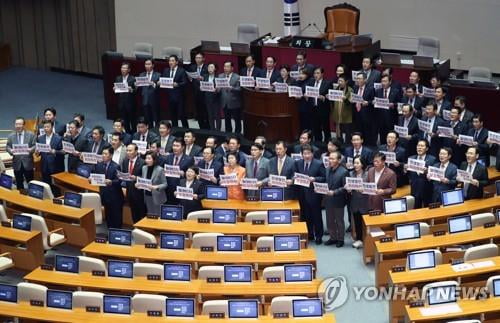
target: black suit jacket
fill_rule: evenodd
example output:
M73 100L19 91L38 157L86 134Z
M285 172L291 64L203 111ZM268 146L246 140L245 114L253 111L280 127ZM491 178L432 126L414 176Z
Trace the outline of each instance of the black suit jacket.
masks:
M261 68L254 66L252 72L251 76L256 77L265 77L265 73L264 75L263 72ZM246 66L240 70L240 76L248 76L247 74L247 70L248 70Z
M110 144L103 139L103 140L100 141L97 148L97 154L100 155L102 154L103 149L111 146ZM83 151L88 152L92 152L94 146L94 142L93 141L91 142L87 142L87 145L85 150Z
M175 74L173 78L174 83L177 83L177 87L171 89L167 89L168 97L170 102L182 102L184 97L183 92L185 87L187 83L187 79L185 71L182 67L178 66L177 67ZM163 72L162 77L170 77L170 67L166 67Z
M271 85L275 82L277 81L280 76L279 70L276 68L274 68L269 79L270 79L270 83ZM262 72L262 77L267 77L267 69L263 69Z
M288 179L292 179L294 175L295 169L295 162L290 156L286 156L283 164L281 174L278 173L278 156L272 157L269 161L269 174L272 175L284 176ZM293 186L284 188L284 195L285 200L289 200L295 198L295 190Z
M368 106L364 107L361 108L360 113L367 113L371 111L373 111L373 106L372 102L373 102L375 95L375 91L372 84L371 88L368 84L365 84L363 92L363 100L369 102ZM356 84L355 86L352 93L357 94L359 90L359 88ZM354 110L356 114L356 109L354 109Z
M369 148L365 146L362 146L361 152L361 156L369 166L373 163L373 151ZM354 150L353 146L349 146L345 148L344 155L347 160L347 157L354 158L354 154L355 150Z
M134 90L132 92L122 93L117 93L118 99L118 109L133 110L136 104L135 103L135 95ZM128 75L127 80L128 86L133 88L132 89L135 89L135 79L132 75ZM123 77L124 76L120 75L115 78L115 83L122 83L123 81Z
M409 140L405 138L400 137L399 142L402 147L405 148L408 154L412 154L416 153L416 147L415 149L418 140L420 131L419 131L417 118L414 113L407 126L408 130L408 135L412 137ZM404 125L404 116L399 116L397 125L403 127Z
M431 138L430 144L430 148L428 152L429 153L434 156L437 157L439 153L440 148L443 146L443 142L442 138L437 135L437 130L439 125L445 127L449 124L445 120L438 116L436 116L433 125L432 129L432 133L434 134ZM427 139L427 134L422 131L419 130L419 139ZM427 117L425 117L421 120L428 121Z
M472 174L473 179L478 180L479 184L479 188L469 183L467 191L465 195L466 199L479 199L483 197L483 191L485 186L488 185L489 180L487 168L480 163L476 161L476 165ZM467 170L468 166L468 162L463 162L459 169L463 170ZM463 183L461 187L464 187Z
M87 147L89 142L81 135L76 136L78 137L72 138L71 136L67 136L63 138L63 140L69 142L74 145L75 150L78 152L86 152ZM75 156L71 154L68 154L68 171L71 172L75 172L79 165L83 163L78 156Z
M397 145L395 149L396 159L400 164L400 165L401 166L397 167L393 164L389 164L388 167L392 170L394 171L397 176L397 186L400 187L408 183L406 176L404 174L404 165L402 165L406 162L407 158L406 150L398 145ZM379 151L388 151L387 145L380 145L379 147Z
M303 69L305 68L308 72L310 77L311 75L312 77L313 72L315 68L315 66L311 64L306 63L302 68ZM290 71L300 71L299 68L300 67L296 64L294 64L290 69Z
M158 139L157 135L150 130L148 130L147 134L145 140L146 138L147 145L149 146L150 144ZM132 135L132 141L135 140L140 140L141 138L141 134L137 132Z
M149 86L139 87L139 90L142 96L142 105L145 106L149 105L150 106L154 107L158 107L159 101L159 86L158 84L161 74L158 72L153 71L151 78L151 81L155 83L156 85L155 86L151 85ZM140 74L141 77L145 77L147 75L145 71Z
M484 161L486 166L489 166L490 162L489 161L489 146L486 142L486 141L488 137L488 129L484 128L482 128L478 135L478 137L473 139L478 143L479 154L479 158ZM470 136L474 137L476 129L472 128L468 130L467 135Z
M388 110L384 109L377 109L377 111L382 111L386 113L389 113L395 116L398 116L397 103L401 101L401 93L397 88L391 87L389 92L388 95L389 103L393 103L393 107ZM379 98L383 98L384 96L384 88L380 88L375 91L375 97Z
M186 218L189 213L194 211L198 211L202 209L201 201L205 196L205 189L203 183L199 180L195 179L190 186L193 190L193 194L197 194L197 199L189 200L179 199L179 204L183 206L184 218ZM186 187L186 179L184 178L180 180L179 186Z
M375 87L374 86L374 83L380 83L381 79L381 75L380 71L377 70L372 68L369 73L368 73L364 71L361 72L365 72L367 75L366 85L371 88Z
M121 181L117 178L117 173L120 169L119 165L112 161L110 161L107 171L104 162L100 162L96 164L94 172L100 174L105 174L105 178L111 180L113 184L104 186L100 186L100 191L101 199L104 205L114 204L119 203L123 204L124 199L121 185Z
M304 168L305 164L303 159L295 161L295 173L302 173L315 178L315 182L325 182L325 169L322 162L316 159L312 159L307 173L304 172ZM314 188L312 182L310 187L296 186L297 192L298 190L299 199L303 198L307 200L312 203L318 204L318 208L322 197L321 195L314 192Z
M331 82L323 78L319 87L319 94L323 96L327 95L329 90L331 87ZM329 102L326 98L323 101L319 99L317 99L317 106L321 108L324 108L329 109L330 105L330 100ZM311 86L314 87L316 82L314 78L310 78L308 83L307 86ZM315 99L313 98L307 98L308 102L311 107L315 106Z
M64 171L64 155L62 151L62 138L58 135L54 133L50 141L50 147L56 151L55 153L40 153L42 165L42 173L48 174L52 174ZM46 143L46 135L42 135L37 138L37 142L44 144Z
M182 154L182 155L178 163L179 169L185 172L188 168L189 167L194 164L194 160L192 157L185 155L187 154ZM176 186L180 184L180 178L166 177L169 191L170 190L175 191ZM170 165L174 165L174 162L175 154L171 153L166 157L166 161L165 164Z
M417 117L421 117L422 115L422 110L424 107L424 102L423 98L419 97L420 96L415 96L414 100L413 105L412 105L416 113ZM400 103L401 102L405 104L409 103L410 99L406 96L402 96Z
M191 157L197 156L200 156L202 152L202 148L198 145L194 144L193 145L189 154L187 155Z
M214 158L211 163L208 169L213 169L214 171L214 176L217 180L218 181L220 176L223 172L223 163L222 163ZM206 168L206 164L205 160L201 160L198 164L197 166L201 169L205 169ZM208 181L204 179L200 179L201 182L206 185L214 185L214 183L210 181Z
M127 182L122 182L122 186L126 187L127 191L127 197L130 201L131 197L135 200L139 199L142 200L144 195L143 190L137 189L135 186L135 182L131 181L125 181ZM145 163L143 159L138 155L134 164L133 170L131 175L142 177L142 168ZM130 160L126 157L122 162L121 167L122 171L128 173L129 171L129 166Z
M432 195L432 182L428 180L425 173L419 174L412 171L407 172L410 183L411 191L411 195L423 199L425 195L428 198L424 199L426 201L430 200L430 196ZM434 165L436 162L436 158L430 154L426 154L425 159L425 166L428 167ZM412 159L416 159L419 157L416 155L415 155L408 157Z

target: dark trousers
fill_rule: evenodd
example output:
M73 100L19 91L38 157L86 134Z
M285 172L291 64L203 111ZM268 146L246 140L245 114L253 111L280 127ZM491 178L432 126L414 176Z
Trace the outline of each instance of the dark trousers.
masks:
M312 106L313 118L313 133L315 141L326 142L330 140L331 136L330 124L329 111L329 106Z
M131 134L135 132L136 130L136 117L135 112L132 107L123 107L123 106L119 108L121 118L124 120L124 127L126 132Z
M363 241L363 236L362 223L363 221L361 212L357 211L353 212L352 213L354 224L354 228L356 237L356 241L357 240Z
M55 197L60 196L61 191L60 191L59 187L53 184L51 175L56 173L58 172L51 172L43 171L42 169L42 181L50 185L52 192Z
M123 201L116 201L112 203L108 203L104 204L106 217L106 221L108 228L120 228L122 227L123 217Z
M377 136L376 131L376 127L374 115L372 111L373 108L369 106L361 108L359 113L355 107L354 110L354 116L356 132L357 131L361 132L364 136L364 141L365 145L370 146L376 146Z
M156 106L149 104L142 106L144 112L144 116L149 127L149 129L153 129L158 123L158 109Z
M240 134L241 134L241 109L232 109L224 108L225 122L225 131L228 132L233 132L232 130L232 126L231 119L235 119L235 128L234 132Z
M308 229L308 234L310 238L321 239L323 235L324 231L320 205L321 205L320 199L315 198L311 200L307 199L302 191L299 198L299 203L301 211L301 221L305 221Z
M209 129L208 118L207 113L207 109L204 98L204 93L199 90L200 89L194 89L195 102L196 116L199 126L200 129Z
M312 130L311 113L310 109L308 109L307 104L303 103L299 106L299 115L300 127L300 131L307 130Z
M215 130L220 131L221 127L221 123L220 106L216 103L212 103L210 104L206 104L207 111L206 109L207 115L207 122L210 130Z
M394 124L396 124L396 119L397 115L394 115L393 110L388 110L376 108L375 110L375 114L377 126L377 132L380 138L380 144L386 144L386 138L389 131L393 129Z
M21 166L19 170L14 170L14 174L15 176L17 189L24 189L24 181L25 179L28 184L34 177L34 171L32 170L26 170L22 164L21 162Z
M137 191L127 196L128 201L131 211L132 218L134 223L136 223L144 217L146 213L146 208L144 202L144 197L142 191Z
M178 121L180 120L183 128L188 128L188 123L185 112L183 99L179 100L170 100L169 103L169 108L171 112L172 124L174 127L178 127Z

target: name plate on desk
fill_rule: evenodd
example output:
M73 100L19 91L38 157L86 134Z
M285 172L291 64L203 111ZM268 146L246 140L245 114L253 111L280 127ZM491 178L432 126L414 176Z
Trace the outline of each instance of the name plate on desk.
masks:
M381 215L381 211L379 210L371 210L373 211L369 211L369 215L372 216L376 216Z
M482 226L485 228L490 228L495 226L496 224L496 222L488 222L490 223L486 223Z
M33 306L43 307L44 305L44 301L40 300L30 300L30 305Z
M436 202L434 203L429 203L428 208L430 209L439 208L441 206L440 202Z
M208 218L198 218L197 221L198 223L202 223L207 224L205 223L210 223L210 219Z
M442 236L446 234L446 231L442 230L437 231L433 232L433 236Z
M259 247L258 249L257 247L257 252L271 252L271 248L269 247Z
M99 306L87 306L85 307L86 311L86 312L97 313L99 313L101 311Z
M393 266L391 270L393 272L402 272L406 271L406 270L405 266Z
M223 313L209 313L209 318L212 319L223 319L225 318L225 314Z
M11 228L11 222L7 221L1 221L1 225L4 227Z
M62 199L54 198L53 201L54 204L62 205L63 201Z
M105 276L105 271L99 270L93 270L92 272L92 276L96 276L103 277Z
M252 220L252 224L255 225L265 225L265 220Z
M214 251L214 247L210 246L201 246L200 251L205 252L212 252Z
M162 311L158 311L148 310L147 312L147 316L152 317L161 317L162 315Z
M94 241L97 243L106 243L107 239L106 241L106 238L98 237L96 237Z
M42 264L40 267L42 270L53 271L54 267L53 265L47 264Z
M281 283L281 278L279 277L267 277L266 280L267 283Z
M149 219L159 219L159 217L160 216L156 215L149 214L145 216Z
M381 243L385 243L392 242L393 240L393 238L389 236L390 237L383 237L379 240Z
M420 300L418 301L413 301L409 303L409 307L411 308L422 307L425 305L424 301L420 301Z
M293 36L292 39L291 43L291 47L302 48L314 48L318 49L322 48L322 40L321 38L302 36Z
M289 318L289 313L283 312L285 313L273 313L273 318L276 319L285 319Z
M207 277L206 282L209 283L221 283L221 278L219 277Z
M156 243L146 243L145 246L145 248L154 249L158 248L158 244Z
M161 276L159 275L154 274L150 274L148 275L147 276L147 280L152 280L157 281L161 280Z
M494 196L494 193L492 192L484 192L483 194L483 198L490 198Z
M455 259L451 259L450 263L453 265L458 265L464 263L464 259L462 258L459 258Z

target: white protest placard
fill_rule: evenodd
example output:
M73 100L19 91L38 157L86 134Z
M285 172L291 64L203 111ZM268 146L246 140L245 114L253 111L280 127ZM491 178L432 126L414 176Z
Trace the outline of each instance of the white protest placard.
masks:
M360 177L346 177L346 183L345 188L348 190L354 190L361 191L363 188L363 179Z
M141 77L139 76L135 78L135 86L138 87L143 87L151 85L151 84L148 77L147 76Z
M257 179L255 178L243 178L241 182L241 185L242 189L251 190L257 190L259 189L257 185Z
M443 169L439 167L430 166L429 165L428 170L429 180L440 181L445 178L445 171L444 167Z
M488 131L488 139L491 143L496 144L500 144L500 133L491 131Z
M319 96L319 87L310 86L306 86L305 89L305 94L303 94L307 97L314 98L318 98Z
M256 85L258 88L269 89L271 88L270 79L268 78L256 77Z
M439 137L452 138L453 138L454 134L453 128L449 127L438 126L438 128L437 130L439 134Z
M129 92L128 86L129 85L122 82L118 82L114 83L114 93L125 93Z
M376 98L378 97L374 98L374 107L376 108L385 109L389 109L389 99L385 98Z
M450 115L450 110L443 109L442 111L443 117L444 120L449 121L451 120Z
M310 183L311 183L309 176L305 174L299 173L296 172L294 175L294 184L300 186L306 187L310 187Z
M353 158L351 157L347 157L346 160L346 168L348 169L352 169L354 168L353 163Z
M328 168L330 166L329 161L329 157L330 156L326 155L322 157L322 161L325 168Z
M408 128L403 126L399 126L395 125L394 127L394 131L398 133L401 137L407 137L408 135Z
M255 87L255 80L253 76L240 76L240 86L245 87L252 88L250 87Z
M45 130L42 128L40 128L39 131L39 136L43 136L45 134Z
M462 182L467 183L471 183L473 179L472 174L468 172L465 170L457 169L457 175L456 180Z
M459 135L459 140L461 144L468 146L474 146L474 138L471 136L463 135Z
M358 73L360 73L360 71L359 70L355 71L357 70L352 70L351 73L351 78L352 80L356 80L357 78Z
M102 153L101 155L97 154L96 153L96 158L97 162L102 162L103 160Z
M224 175L220 175L220 185L223 186L228 186L239 185L237 175L236 173L232 173L230 174Z
M423 96L427 98L435 98L435 89L429 88L428 88L424 86L423 89Z
M137 145L139 155L140 154L145 154L147 150L147 141L135 140L133 140L132 143L136 145Z
M217 88L231 88L230 84L229 83L229 78L223 77L219 77L221 78L215 78L216 89Z
M41 153L51 153L52 151L52 150L49 144L40 143L36 143L36 150Z
M418 126L419 130L426 133L430 133L432 132L431 127L431 123L428 122L423 120L417 120L418 122Z
M167 77L160 77L159 80L160 88L169 88L171 89L175 86L173 85L174 81L173 78Z
M358 103L362 104L364 101L362 95L357 94L355 93L351 93L350 102L358 104L356 103Z
M180 178L181 176L181 171L179 166L177 165L171 165L165 164L164 167L164 172L166 177L176 178Z
M269 184L270 186L279 187L283 187L283 188L287 187L286 178L285 176L271 175L270 174L269 180Z
M214 169L207 169L201 168L200 167L199 172L200 179L205 179L203 180L211 181L211 180L214 176Z
M13 144L11 150L13 155L29 155L30 153L30 149L28 145L29 144Z
M403 103L399 102L398 104L397 102L397 106L398 114L402 114L402 111Z
M335 90L329 89L328 94L327 96L328 100L336 102L342 102L344 94L343 91L339 90Z
M302 160L303 158L301 153L291 153L291 155L290 155L293 160Z
M290 71L289 76L290 74L290 77L294 79L298 79L298 78L300 74L300 72L298 71Z
M189 200L193 200L193 189L191 188L181 186L177 186L176 189L176 193L175 195L177 199Z
M425 160L421 160L412 158L409 158L407 162L407 169L408 171L412 171L421 174L419 173L424 173L426 168L425 164Z
M187 71L186 70L186 74L187 74L189 78L194 79L199 79L200 77L200 75L198 71L191 72Z
M323 183L313 182L314 192L322 195L326 195L329 191L328 185L327 183Z
M382 84L380 83L374 82L373 84L374 90L378 90L378 89L382 88Z
M301 87L297 86L288 86L288 91L289 97L293 97L300 98L303 96L302 89Z
M395 152L385 151L379 151L382 153L386 156L386 161L384 161L388 164L393 164L397 161L396 158L396 154Z
M67 153L74 153L75 151L74 145L71 143L66 141L62 141L62 143L63 151Z
M203 157L201 156L193 156L194 161L194 165L199 165L197 164L203 160Z
M117 175L118 179L122 180L123 181L132 181L132 175L129 173L125 173L118 171L117 170Z
M215 90L214 83L209 81L200 81L200 90L206 92L215 92Z
M92 185L101 186L106 186L105 181L105 176L104 174L90 173L89 179L90 179Z
M153 180L144 178L138 177L137 178L137 183L136 187L139 189L142 189L147 191L151 191L150 186L151 188L152 182L152 181Z
M362 193L368 195L377 195L377 187L376 183L368 182L363 182L362 184L363 190L362 188Z
M93 153L86 152L82 152L83 162L87 164L97 164L98 160L97 159L97 154Z
M274 85L274 89L276 93L287 93L288 91L288 84L279 82L276 82L272 85Z

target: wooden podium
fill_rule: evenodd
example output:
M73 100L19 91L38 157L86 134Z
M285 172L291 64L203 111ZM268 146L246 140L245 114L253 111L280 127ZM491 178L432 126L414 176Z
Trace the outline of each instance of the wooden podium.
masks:
M287 93L277 93L270 91L257 91L253 89L246 88L242 88L243 95L244 128L245 137L252 141L258 135L265 135L267 142L274 142L278 140L284 140L291 142L297 139L300 131L299 126L298 100L289 97Z

